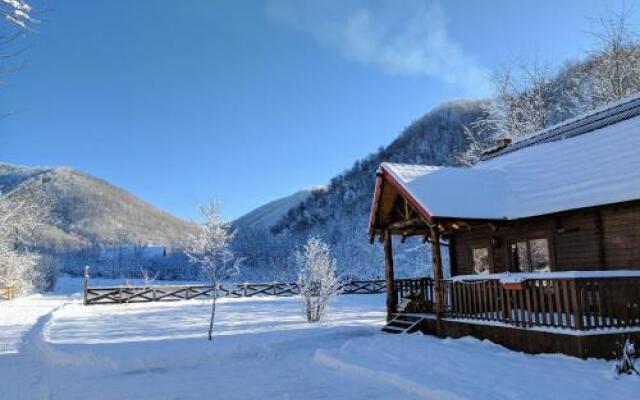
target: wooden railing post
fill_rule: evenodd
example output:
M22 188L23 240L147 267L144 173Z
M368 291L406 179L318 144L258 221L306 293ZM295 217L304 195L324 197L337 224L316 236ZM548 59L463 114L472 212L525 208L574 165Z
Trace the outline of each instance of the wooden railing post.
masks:
M571 305L573 312L574 324L575 330L583 330L583 324L582 305L579 299L577 286L575 278L569 281L569 288L571 300Z
M83 304L86 305L88 304L88 291L89 271L89 266L85 266L85 268L83 278Z

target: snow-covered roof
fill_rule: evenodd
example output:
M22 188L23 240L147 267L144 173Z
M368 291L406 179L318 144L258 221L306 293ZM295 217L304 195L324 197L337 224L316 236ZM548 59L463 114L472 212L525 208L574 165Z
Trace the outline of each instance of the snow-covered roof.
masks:
M594 206L640 199L640 115L627 115L627 119L587 132L528 145L483 161L469 168L419 166L385 163L381 164L381 171L391 178L407 195L432 217L451 217L475 219L516 219Z

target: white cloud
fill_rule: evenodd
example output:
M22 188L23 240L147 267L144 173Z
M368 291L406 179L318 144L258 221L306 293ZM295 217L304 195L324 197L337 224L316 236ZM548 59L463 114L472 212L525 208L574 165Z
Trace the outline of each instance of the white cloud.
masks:
M314 36L320 43L339 50L344 57L367 65L373 65L388 73L400 75L421 75L436 78L450 84L459 85L472 94L486 93L487 71L457 43L449 35L447 29L447 18L443 8L439 3L431 1L407 0L386 1L376 0L342 0L271 0L268 4L268 14L274 20Z

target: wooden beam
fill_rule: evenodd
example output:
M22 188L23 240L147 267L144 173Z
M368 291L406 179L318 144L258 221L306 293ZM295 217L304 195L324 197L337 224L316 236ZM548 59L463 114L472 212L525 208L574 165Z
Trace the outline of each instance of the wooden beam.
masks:
M399 230L411 228L422 227L426 228L427 226L424 221L420 218L413 218L413 219L402 221L397 221L389 224L388 227L391 230Z
M385 267L386 293L387 319L388 321L392 319L393 314L397 313L396 297L394 287L394 269L393 260L392 237L390 230L385 230L384 235L384 245Z

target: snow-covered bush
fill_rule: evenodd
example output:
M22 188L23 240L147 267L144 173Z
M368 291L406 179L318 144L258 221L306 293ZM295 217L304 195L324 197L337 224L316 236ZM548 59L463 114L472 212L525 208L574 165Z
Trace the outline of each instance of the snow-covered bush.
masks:
M199 267L203 276L208 280L210 285L216 288L225 280L238 274L241 260L228 248L234 234L230 230L230 224L220 216L218 203L213 201L201 207L201 212L205 220L200 226L198 234L194 239L191 249L187 252L189 259ZM208 334L208 339L212 341L217 298L218 294L214 289L212 296L212 304Z
M320 321L325 314L330 303L339 290L339 283L336 273L336 260L331 257L331 251L328 245L318 237L313 236L307 240L302 252L298 251L296 255L298 260L299 270L297 282L300 288L300 297L303 304L304 312L308 322L315 322Z

